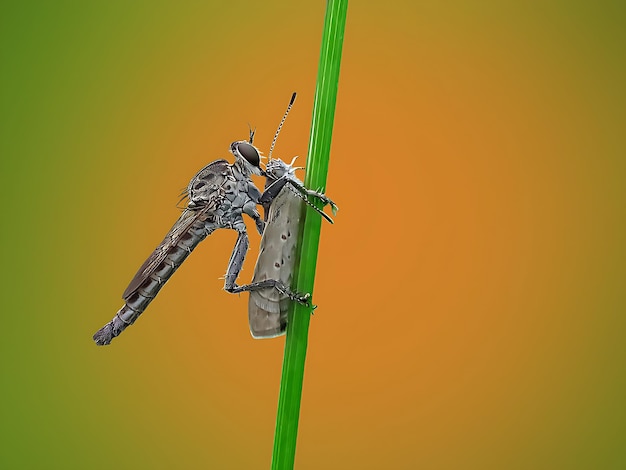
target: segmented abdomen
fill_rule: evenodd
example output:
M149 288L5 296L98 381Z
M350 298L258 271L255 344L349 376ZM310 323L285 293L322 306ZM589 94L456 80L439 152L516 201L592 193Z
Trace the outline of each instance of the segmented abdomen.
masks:
M126 303L117 313L114 318L96 333L93 338L98 345L107 345L127 327L135 322L163 286L196 246L216 228L201 212L185 211L163 241L146 261L134 278L125 292L123 297Z

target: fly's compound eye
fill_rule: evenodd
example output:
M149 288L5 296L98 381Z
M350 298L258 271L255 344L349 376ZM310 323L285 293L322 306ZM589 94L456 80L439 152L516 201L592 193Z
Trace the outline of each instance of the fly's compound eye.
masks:
M242 142L235 143L234 147L243 158L249 163L254 166L258 168L260 165L260 156L256 148L252 145L246 142Z

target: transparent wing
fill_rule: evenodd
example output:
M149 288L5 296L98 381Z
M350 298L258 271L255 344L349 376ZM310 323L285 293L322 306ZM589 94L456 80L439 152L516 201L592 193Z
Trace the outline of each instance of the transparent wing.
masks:
M122 297L126 301L156 269L164 260L170 251L199 219L207 219L211 217L209 213L213 208L211 203L194 210L185 209L179 218L162 241L139 269L124 292Z
M230 167L227 161L222 159L212 162L204 167L191 179L186 192L189 198L189 202L187 207L162 241L139 269L124 292L122 298L126 301L165 259L170 251L199 219L207 219L211 217L210 213L216 209L221 201L219 188L225 183Z

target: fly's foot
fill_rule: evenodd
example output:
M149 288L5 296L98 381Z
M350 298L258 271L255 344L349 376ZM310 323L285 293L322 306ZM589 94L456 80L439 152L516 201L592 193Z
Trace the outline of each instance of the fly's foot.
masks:
M300 294L296 294L298 298L297 297L296 301L303 305L307 307L311 306L310 302L311 296L311 294L307 293L303 295Z
M296 293L290 293L292 292L288 293L287 294L292 301L297 302L304 306L309 307L310 307L310 301L311 295L308 293L304 294Z
M303 295L297 294L296 295L300 298L294 299L296 300L292 299L292 300L296 301L306 307L311 308L311 314L312 316L314 312L317 307L317 305L312 304L311 301L311 294L307 293Z
M311 294L309 293L302 294L293 292L287 288L283 288L278 285L276 287L282 294L286 296L292 301L297 302L307 307L311 307L310 302Z

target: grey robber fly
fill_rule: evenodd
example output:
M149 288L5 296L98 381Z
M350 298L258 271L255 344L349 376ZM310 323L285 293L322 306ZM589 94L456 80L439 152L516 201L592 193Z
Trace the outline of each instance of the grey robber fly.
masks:
M265 224L256 208L260 201L261 193L251 180L251 175L262 175L259 150L252 145L254 134L251 130L249 141L236 141L231 144L230 149L235 158L233 165L223 159L212 162L199 171L191 180L186 191L187 205L179 218L159 245L139 269L122 295L125 303L110 322L94 334L93 338L97 345L107 345L138 318L177 269L199 243L217 229L231 229L237 231L238 237L227 268L224 289L230 292L238 292L236 280L242 267L249 245L249 241L243 217L244 213L254 220L259 234L263 233ZM295 300L305 301L286 289L284 294Z
M295 158L288 164L279 159L272 159L271 155L279 132L296 98L294 93L284 116L279 126L271 146L265 171L266 183L264 192L260 200L265 209L266 226L261 240L259 256L256 263L252 284L240 286L235 291L250 291L248 310L250 333L255 338L271 338L285 334L288 308L294 297L302 303L308 302L309 295L291 294L290 288L292 283L296 259L296 247L300 223L303 219L305 203L332 224L332 219L321 210L312 204L310 198L316 198L325 205L330 204L334 215L338 207L324 194L307 189L295 175L295 170L302 169L293 166Z

